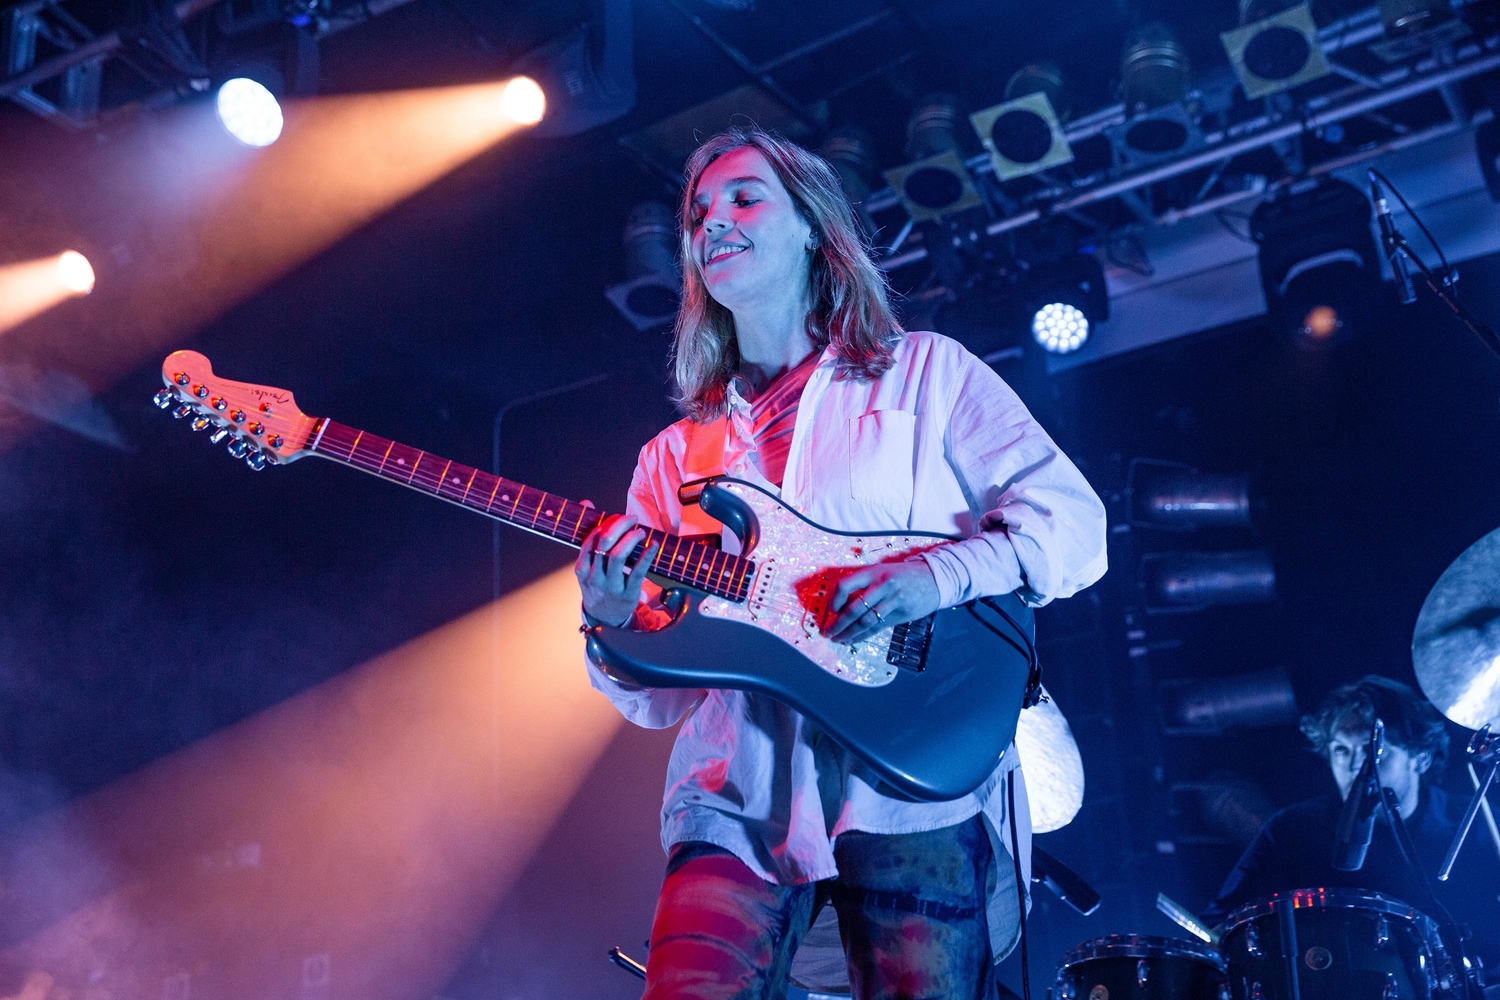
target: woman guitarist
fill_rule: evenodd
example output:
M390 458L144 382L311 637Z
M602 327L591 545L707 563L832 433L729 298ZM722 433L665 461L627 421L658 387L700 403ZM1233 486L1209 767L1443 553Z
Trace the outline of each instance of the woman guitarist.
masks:
M675 335L675 379L686 416L643 447L630 489L628 515L607 521L584 542L576 567L588 618L645 630L662 625L667 614L626 558L647 535L640 525L680 533L717 529L697 508L680 505L677 488L685 480L721 473L762 485L813 521L843 531L924 530L960 538L905 561L868 566L841 579L824 634L844 643L977 597L1015 592L1035 606L1090 586L1105 572L1105 517L1098 496L1000 378L957 343L934 333L905 333L892 314L882 275L872 263L833 169L810 152L756 128L735 128L707 140L689 160L681 209L683 298ZM818 908L830 902L837 910L855 997L983 998L993 993L992 964L1014 947L1021 922L1016 873L1029 882L1030 825L1019 762L1013 749L979 790L956 801L916 803L892 797L865 767L796 712L769 698L737 691L635 688L612 679L590 664L592 681L632 723L660 729L682 721L667 774L662 840L669 858L650 938L647 999L783 997L791 958ZM649 549L636 565L650 566L657 552Z

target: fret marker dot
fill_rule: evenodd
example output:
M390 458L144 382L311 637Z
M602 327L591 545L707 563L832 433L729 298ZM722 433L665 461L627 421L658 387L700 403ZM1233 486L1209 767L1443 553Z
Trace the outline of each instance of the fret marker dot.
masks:
M544 511L545 516L549 516L549 517L554 515L554 511L549 509L549 510Z
M507 494L502 494L501 497L502 500L508 501L512 498Z
M460 477L455 476L451 478L452 482L456 484L460 483L461 481Z
M396 459L396 464L404 466L406 462L401 458Z

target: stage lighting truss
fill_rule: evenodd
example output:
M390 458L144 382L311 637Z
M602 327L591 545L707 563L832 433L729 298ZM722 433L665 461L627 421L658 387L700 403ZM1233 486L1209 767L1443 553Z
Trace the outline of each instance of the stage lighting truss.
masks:
M913 221L931 220L979 206L983 201L968 172L963 159L958 152L950 150L886 171L884 176Z
M1044 92L1034 92L985 109L970 116L970 121L988 153L996 176L1003 181L1027 175L1073 161L1073 153L1049 98Z
M1221 42L1247 97L1253 99L1292 88L1327 75L1333 70L1319 44L1317 30L1309 5L1304 3L1220 35Z

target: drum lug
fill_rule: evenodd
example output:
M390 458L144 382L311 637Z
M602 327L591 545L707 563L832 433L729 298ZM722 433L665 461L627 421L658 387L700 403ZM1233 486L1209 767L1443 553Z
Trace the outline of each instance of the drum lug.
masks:
M1246 926L1245 943L1246 951L1251 956L1257 958L1263 957L1263 952L1259 944L1257 931L1255 923L1251 922ZM1260 984L1256 984L1257 988Z
M1138 959L1136 969L1136 978L1139 987L1144 989L1147 985L1149 973L1149 967L1146 959Z
M1378 948L1383 948L1389 943L1389 929L1388 922L1384 914L1377 915L1375 926L1375 946Z
M1396 977L1394 973L1386 973L1386 982L1383 988L1381 1000L1399 1000L1400 995Z

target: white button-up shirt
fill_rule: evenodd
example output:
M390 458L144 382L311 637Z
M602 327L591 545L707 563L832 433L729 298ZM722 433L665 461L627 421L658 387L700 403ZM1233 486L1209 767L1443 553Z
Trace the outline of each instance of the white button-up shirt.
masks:
M907 333L897 345L893 367L873 382L834 378L835 354L827 348L802 392L780 497L815 523L840 531L927 531L963 539L922 554L935 576L942 607L1017 590L1034 606L1072 594L1100 579L1106 568L1104 507L1083 477L998 376L955 341L934 333ZM1003 777L1020 763L1013 747L981 788L957 801L916 803L887 796L872 772L798 713L770 698L738 691L634 688L609 678L590 663L591 680L633 724L662 729L683 721L668 767L662 826L662 847L696 839L727 849L767 881L793 884L837 876L832 841L845 830L890 834L936 830L984 813L1000 860L1011 850ZM731 388L727 419L699 426L685 419L666 428L641 450L626 509L649 527L688 534L721 529L699 509L680 505L677 487L685 481L721 473L771 488L756 467L748 404ZM1017 930L1014 881L1002 871L989 901L991 936L997 958L1012 948ZM1023 782L1017 781L1017 833L1025 883L1029 888L1030 824Z

